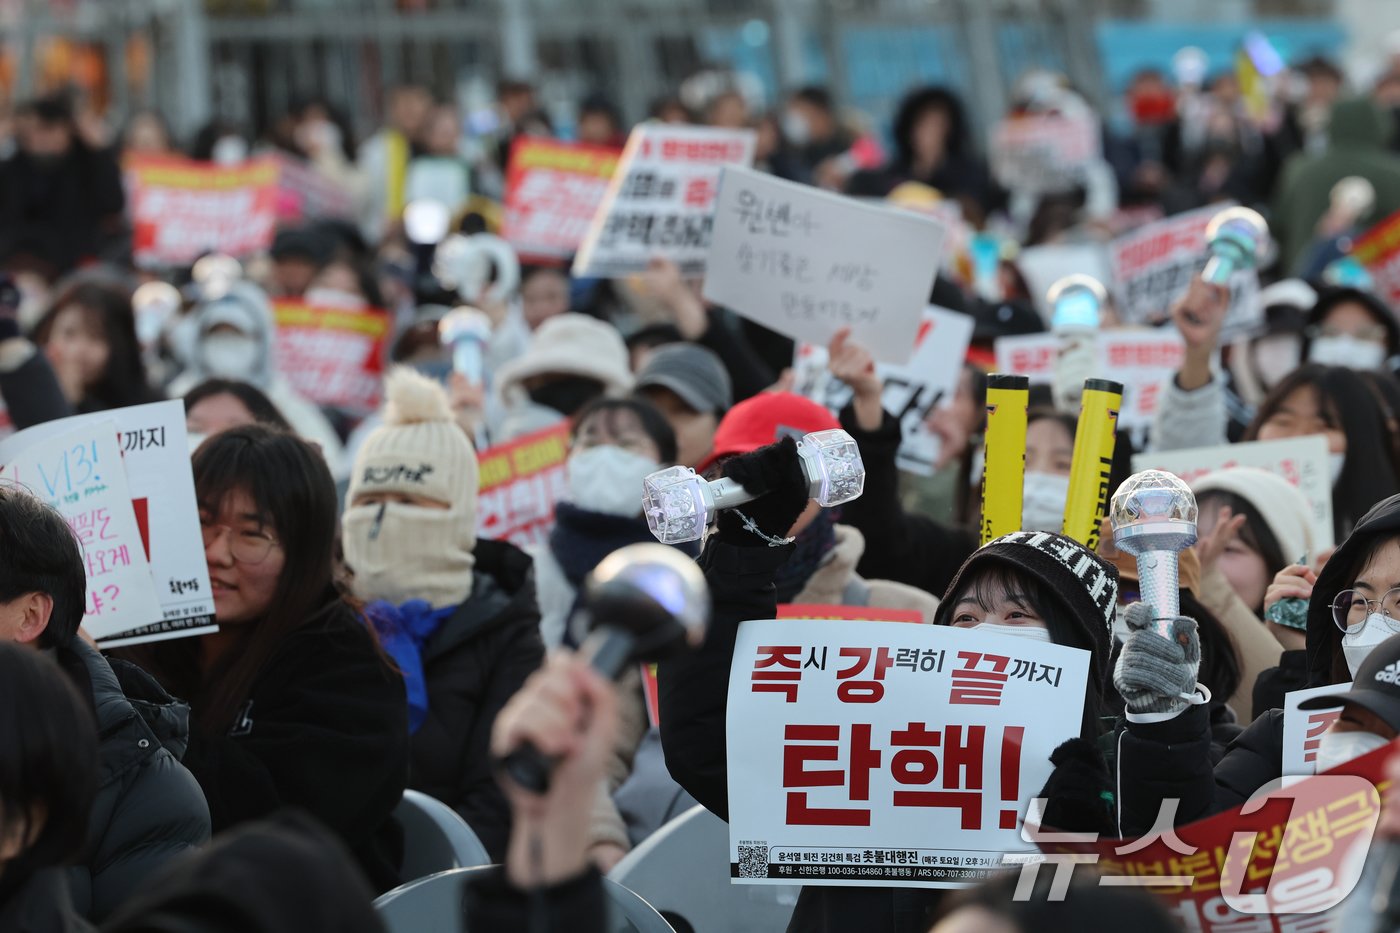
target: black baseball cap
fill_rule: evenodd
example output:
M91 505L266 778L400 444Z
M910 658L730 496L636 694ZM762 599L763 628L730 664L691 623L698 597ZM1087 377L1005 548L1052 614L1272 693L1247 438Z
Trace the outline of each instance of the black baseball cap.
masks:
M1369 710L1400 734L1400 635L1394 635L1382 642L1373 649L1359 668L1351 688L1308 699L1300 704L1300 709L1325 709L1350 704Z

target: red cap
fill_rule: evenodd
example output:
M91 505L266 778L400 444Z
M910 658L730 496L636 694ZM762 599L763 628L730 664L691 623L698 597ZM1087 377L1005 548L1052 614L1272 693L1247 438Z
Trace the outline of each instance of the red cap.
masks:
M743 454L774 443L790 434L797 440L809 433L840 428L838 420L828 409L806 398L792 393L764 392L750 398L731 408L717 427L712 451L696 469L702 474L719 459L726 456Z

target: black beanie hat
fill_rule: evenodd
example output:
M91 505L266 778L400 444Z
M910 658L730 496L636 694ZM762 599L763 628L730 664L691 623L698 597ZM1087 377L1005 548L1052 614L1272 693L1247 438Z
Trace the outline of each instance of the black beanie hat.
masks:
M1010 567L1033 578L1058 597L1070 620L1084 635L1081 646L1091 651L1089 679L1091 689L1102 696L1111 648L1111 628L1115 617L1118 591L1118 572L1115 566L1073 539L1054 533L1019 531L997 538L972 554L963 564L947 590L935 616L935 624L948 625L954 607L953 596L958 593L964 579L991 563Z

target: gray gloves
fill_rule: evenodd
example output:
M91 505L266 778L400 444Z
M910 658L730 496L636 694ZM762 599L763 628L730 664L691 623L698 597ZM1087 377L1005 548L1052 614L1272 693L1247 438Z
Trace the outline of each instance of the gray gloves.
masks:
M1130 633L1119 656L1114 673L1114 683L1130 712L1176 714L1186 709L1195 693L1200 660L1200 647L1196 620L1180 616L1171 620L1171 639L1162 637L1156 629L1152 607L1140 602L1126 607L1125 620Z

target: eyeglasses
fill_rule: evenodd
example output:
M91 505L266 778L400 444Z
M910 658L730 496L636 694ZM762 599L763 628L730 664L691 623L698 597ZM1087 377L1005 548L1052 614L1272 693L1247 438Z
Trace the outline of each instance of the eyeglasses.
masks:
M1354 589L1344 590L1336 596L1331 605L1333 621L1343 633L1359 632L1373 613L1380 613L1386 624L1392 631L1400 633L1400 587L1387 592L1379 599L1368 599L1363 592Z
M264 561L278 542L270 536L262 532L254 531L238 531L228 526L205 521L201 518L201 529L204 547L208 550L226 531L230 537L229 549L234 560L239 563L254 565Z

